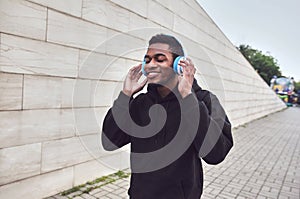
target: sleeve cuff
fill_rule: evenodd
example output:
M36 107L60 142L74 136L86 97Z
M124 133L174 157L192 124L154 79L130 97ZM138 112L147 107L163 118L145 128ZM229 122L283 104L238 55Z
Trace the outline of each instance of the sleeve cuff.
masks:
M194 93L192 93L190 94L181 100L182 110L183 114L186 114L190 112L190 111L197 110L196 108L198 108L199 104L198 106L198 101Z
M122 107L126 107L129 106L129 102L131 98L131 97L128 96L121 91L118 97L115 101L115 103L114 101L115 105Z

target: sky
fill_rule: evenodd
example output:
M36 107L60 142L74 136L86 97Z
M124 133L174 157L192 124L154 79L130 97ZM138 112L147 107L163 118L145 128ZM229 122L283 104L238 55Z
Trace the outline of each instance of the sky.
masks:
M232 43L236 46L243 44L249 45L253 48L261 51L265 54L269 53L276 59L281 71L284 76L293 77L296 81L300 81L300 16L299 12L300 4L300 0L253 0L249 1L245 0L197 0L201 6L213 20Z

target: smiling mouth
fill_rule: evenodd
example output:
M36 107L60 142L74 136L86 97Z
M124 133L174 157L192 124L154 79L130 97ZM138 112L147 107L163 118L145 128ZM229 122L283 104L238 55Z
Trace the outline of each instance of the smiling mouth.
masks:
M157 76L159 73L157 72L151 71L147 73L147 77L149 78L153 78Z

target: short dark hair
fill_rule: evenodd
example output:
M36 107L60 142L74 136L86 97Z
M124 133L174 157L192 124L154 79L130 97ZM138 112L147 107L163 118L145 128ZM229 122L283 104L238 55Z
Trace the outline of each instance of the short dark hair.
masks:
M173 60L174 59L179 56L184 56L184 53L183 48L179 41L174 37L170 35L162 34L158 34L154 36L149 40L149 47L152 44L159 43L168 44L169 46L169 48L173 56Z

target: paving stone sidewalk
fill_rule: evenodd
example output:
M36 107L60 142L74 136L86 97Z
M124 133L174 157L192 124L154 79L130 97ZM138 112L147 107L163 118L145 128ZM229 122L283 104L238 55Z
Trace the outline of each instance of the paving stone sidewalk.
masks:
M300 115L300 107L293 107L285 110L268 116L252 122L233 131L235 145L228 156L225 161L218 165L213 166L204 164L204 175L205 177L203 199L212 199L216 198L225 199L230 199L234 198L241 199L247 198L256 199L262 199L266 198L275 199L300 199ZM93 190L88 194L75 197L77 199L117 199L128 198L127 191L129 184L129 177L127 177ZM47 199L62 198L68 198L57 195Z

